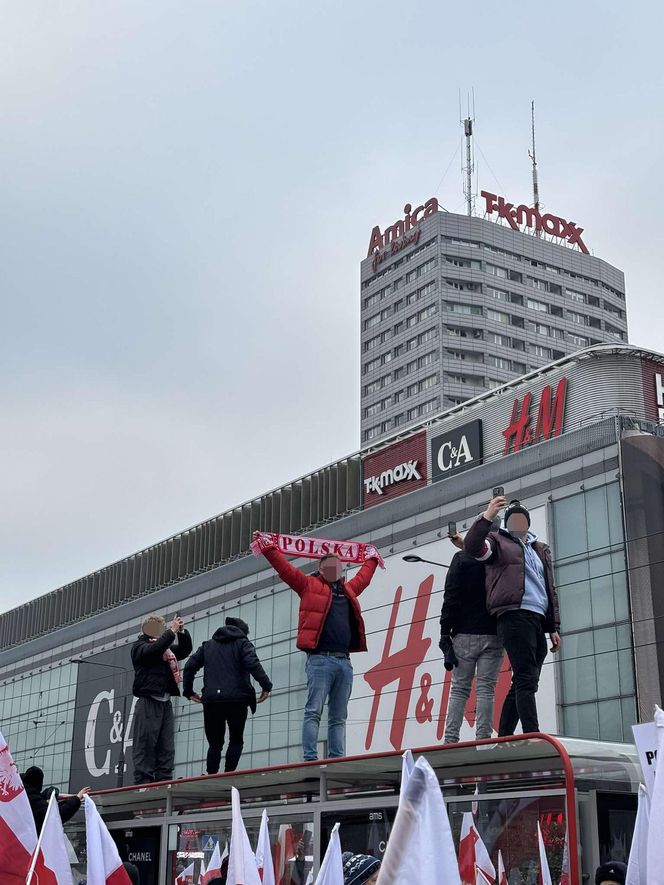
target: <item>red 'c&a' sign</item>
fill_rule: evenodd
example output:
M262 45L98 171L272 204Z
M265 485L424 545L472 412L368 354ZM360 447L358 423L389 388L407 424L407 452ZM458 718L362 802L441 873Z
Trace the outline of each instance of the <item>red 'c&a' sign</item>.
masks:
M585 230L580 228L573 222L569 222L562 218L548 213L542 215L534 208L521 204L515 208L514 204L506 202L504 197L483 191L481 195L485 200L485 210L487 214L498 213L499 218L504 218L513 230L519 230L520 225L536 229L561 239L566 239L569 245L576 244L583 253L590 254L580 236Z
M551 385L545 386L541 394L534 430L531 425L531 414L532 394L528 391L520 402L518 398L514 401L509 425L502 431L505 441L503 455L518 451L528 445L559 436L562 432L568 384L568 379L564 377L559 381L554 394Z

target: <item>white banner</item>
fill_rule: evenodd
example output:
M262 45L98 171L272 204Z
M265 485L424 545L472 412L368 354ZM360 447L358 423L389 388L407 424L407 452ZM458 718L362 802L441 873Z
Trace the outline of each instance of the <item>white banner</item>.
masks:
M641 766L645 785L649 796L653 795L657 757L657 743L658 739L657 728L654 722L649 722L632 726L633 735Z
M386 570L376 574L367 590L360 597L367 630L368 653L353 655L354 681L347 722L347 753L351 755L430 746L442 743L452 675L444 670L442 654L438 646L440 631L439 621L447 569L421 563L406 563L402 557L410 553L448 566L456 550L448 539L442 540L386 557ZM543 667L538 695L538 710L541 730L552 733L557 733L556 698L553 659L549 653ZM497 727L503 700L509 688L511 677L506 657L498 682L493 727ZM474 739L475 711L475 692L474 687L467 704L460 737L462 741ZM544 507L531 512L533 528L540 540L547 540Z

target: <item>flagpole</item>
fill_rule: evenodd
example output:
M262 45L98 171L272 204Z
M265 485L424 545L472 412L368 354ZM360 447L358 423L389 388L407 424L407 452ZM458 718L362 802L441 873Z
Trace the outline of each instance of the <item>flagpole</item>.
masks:
M26 881L25 885L30 885L35 869L40 850L41 850L42 837L45 829L45 825L52 808L54 801L58 801L55 798L55 791L52 791L50 796L46 814L38 838L36 847L32 857L30 866L26 877Z

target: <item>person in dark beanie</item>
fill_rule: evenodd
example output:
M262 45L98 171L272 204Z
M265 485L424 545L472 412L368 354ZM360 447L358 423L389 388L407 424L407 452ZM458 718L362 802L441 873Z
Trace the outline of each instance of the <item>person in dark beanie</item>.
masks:
M496 619L487 613L485 587L485 566L464 551L463 537L458 533L449 539L459 550L452 559L446 578L440 622L441 632L439 646L444 655L444 667L453 674L445 726L444 743L458 743L466 704L471 691L473 679L476 679L476 739L491 738L493 730L494 693L504 654L502 645L496 634Z
M172 779L175 755L173 711L171 701L171 696L179 696L181 677L178 662L191 654L192 640L180 617L176 615L167 629L163 616L150 615L143 621L141 634L131 648L131 656L135 674L132 693L138 698L135 708L133 727L133 746L134 782L140 784Z
M32 765L20 776L28 798L38 834L40 833L46 814L51 791L55 788L43 789L44 774L41 768ZM71 819L80 808L85 794L89 792L90 787L84 787L75 795L59 796L56 791L57 802L62 822L65 823Z
M227 617L224 626L218 629L210 640L203 643L189 659L184 670L183 693L186 698L203 704L205 734L209 745L206 770L208 774L216 774L219 770L226 730L228 726L229 741L225 759L225 772L236 771L242 753L244 730L249 708L255 713L257 703L261 703L267 699L272 689L272 684L259 661L254 645L248 640L249 626L239 618ZM203 687L200 695L194 692L193 685L195 675L203 667ZM262 690L258 701L250 676L257 681Z
M375 885L378 878L378 874L381 864L380 860L372 856L364 854L355 854L351 852L344 852L342 857L344 881L344 885Z
M595 875L595 885L625 885L627 872L627 868L624 863L615 861L610 861L599 866Z
M558 600L555 587L551 551L530 529L531 518L528 509L514 499L505 510L504 528L492 532L492 522L507 505L503 495L493 497L486 509L471 527L465 538L464 547L469 554L485 564L486 607L489 613L497 617L497 634L507 652L512 669L512 685L502 707L499 728L499 736L513 735L520 719L523 733L539 732L536 697L542 665L547 653L546 631L550 634L552 653L560 648Z

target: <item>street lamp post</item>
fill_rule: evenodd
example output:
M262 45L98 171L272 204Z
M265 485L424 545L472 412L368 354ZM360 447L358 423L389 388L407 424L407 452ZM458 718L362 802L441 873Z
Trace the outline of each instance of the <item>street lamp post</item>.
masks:
M444 568L449 568L449 566L445 564L425 559L413 554L409 554L402 557L403 560L409 563L424 563L433 565L438 566Z
M85 664L117 670L121 671L123 675L122 686L122 730L120 734L120 754L116 769L117 777L117 787L122 787L124 784L125 760L125 730L127 722L126 710L127 702L126 679L127 669L118 665L114 665L81 658L77 659L71 658L70 662L77 665Z

